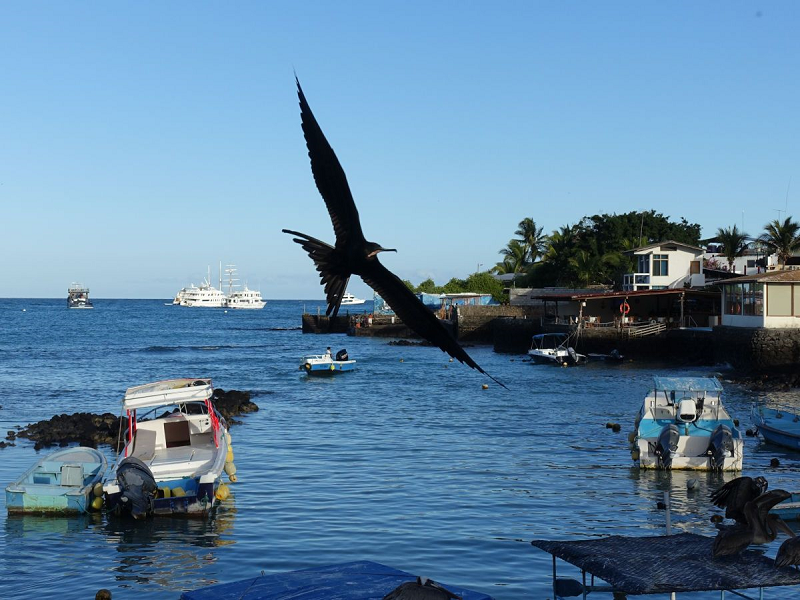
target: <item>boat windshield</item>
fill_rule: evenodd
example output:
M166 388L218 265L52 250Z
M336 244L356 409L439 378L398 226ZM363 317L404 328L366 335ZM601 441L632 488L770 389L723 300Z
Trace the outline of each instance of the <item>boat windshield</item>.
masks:
M721 384L716 378L706 377L668 377L654 376L654 391L661 391L702 392L721 392L723 388Z

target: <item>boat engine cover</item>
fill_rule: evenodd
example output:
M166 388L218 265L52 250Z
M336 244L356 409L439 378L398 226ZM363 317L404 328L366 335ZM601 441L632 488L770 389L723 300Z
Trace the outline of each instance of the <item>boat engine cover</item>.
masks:
M663 427L659 435L654 453L658 456L662 467L668 469L670 468L673 455L677 452L678 443L680 436L677 426L672 423Z
M677 418L678 421L684 423L690 423L695 421L697 417L697 406L695 400L691 399L682 399L679 404Z
M336 357L335 357L337 361L344 361L348 360L348 354L346 350L347 349L341 349L336 353Z
M117 480L122 491L121 501L123 506L130 510L132 516L137 519L145 517L151 510L158 488L152 473L146 464L136 457L128 457L121 461L117 469Z
M711 434L707 453L711 458L712 467L715 469L723 469L725 456L734 456L734 443L732 431L726 424L719 424Z

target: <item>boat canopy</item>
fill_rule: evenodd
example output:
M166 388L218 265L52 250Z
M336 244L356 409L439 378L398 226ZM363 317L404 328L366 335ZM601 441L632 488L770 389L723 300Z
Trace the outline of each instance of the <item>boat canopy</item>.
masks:
M195 379L186 378L161 381L132 387L127 390L123 402L123 408L128 411L142 408L170 404L190 402L204 402L212 396L213 388L210 379Z
M532 339L537 340L548 338L566 338L570 335L566 333L544 333L542 334L537 334L532 336Z
M716 378L710 377L668 377L654 376L654 391L706 392L721 392L723 388L721 384Z

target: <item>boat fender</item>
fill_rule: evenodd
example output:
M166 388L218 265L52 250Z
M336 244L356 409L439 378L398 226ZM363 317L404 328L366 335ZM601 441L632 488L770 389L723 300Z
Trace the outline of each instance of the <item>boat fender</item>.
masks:
M103 484L99 482L93 486L92 492L95 497L102 497L103 493Z
M721 470L724 466L724 461L726 456L734 456L734 448L733 435L731 430L726 424L720 424L715 428L710 437L709 445L706 453L710 456L712 469Z
M311 364L309 363L305 363L303 367L308 371L311 369Z
M633 444L635 442L636 438L636 432L632 431L628 433L628 439L629 443Z
M640 457L640 452L638 448L634 448L631 452L631 457L633 461L638 461Z
M233 475L229 475L229 481L232 483L236 483L238 479L236 475L234 473Z
M225 464L224 469L225 472L228 476L235 475L237 470L235 464L231 462Z
M103 498L101 497L96 497L92 500L91 505L92 509L93 509L97 511L101 510L103 506Z
M233 448L229 446L227 451L226 458L226 463L229 463L234 461L234 454L232 449Z
M229 496L229 490L227 486L222 482L218 487L217 491L215 493L215 497L219 500L226 500Z
M329 368L331 371L335 370L335 365L331 364Z
M161 489L160 487L161 495L164 498L169 498L171 495L171 491L169 487L162 487Z

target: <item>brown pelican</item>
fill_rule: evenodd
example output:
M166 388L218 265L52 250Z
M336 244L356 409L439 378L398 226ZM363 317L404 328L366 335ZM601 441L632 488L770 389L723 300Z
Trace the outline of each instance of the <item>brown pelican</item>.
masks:
M377 257L377 253L396 250L383 248L380 244L366 240L362 231L359 215L342 166L324 135L307 102L298 80L296 79L301 111L302 126L311 163L312 172L318 189L327 207L334 229L336 241L334 246L299 232L286 229L281 230L294 236L293 241L301 245L313 260L325 289L327 304L326 315L336 317L351 274L357 274L386 301L405 324L419 335L453 357L491 378L500 385L505 386L483 370L450 334L435 316L398 277L381 264Z
M729 481L710 495L713 505L726 508L725 517L733 519L742 524L747 524L744 514L744 508L747 503L765 492L768 486L767 480L762 477L751 478L747 477L739 477Z
M779 549L775 559L775 565L778 567L790 566L794 565L796 569L800 569L800 537L789 537L791 538L783 542Z
M454 599L461 600L462 597L455 594L431 580L418 577L416 581L412 582L405 582L383 597L383 600L447 600Z
M740 523L720 530L713 543L712 552L713 557L727 556L739 554L752 544L765 544L774 541L780 530L791 537L795 534L780 517L769 513L770 509L792 495L784 490L774 490L761 495L755 499L748 502L744 508L745 524Z

